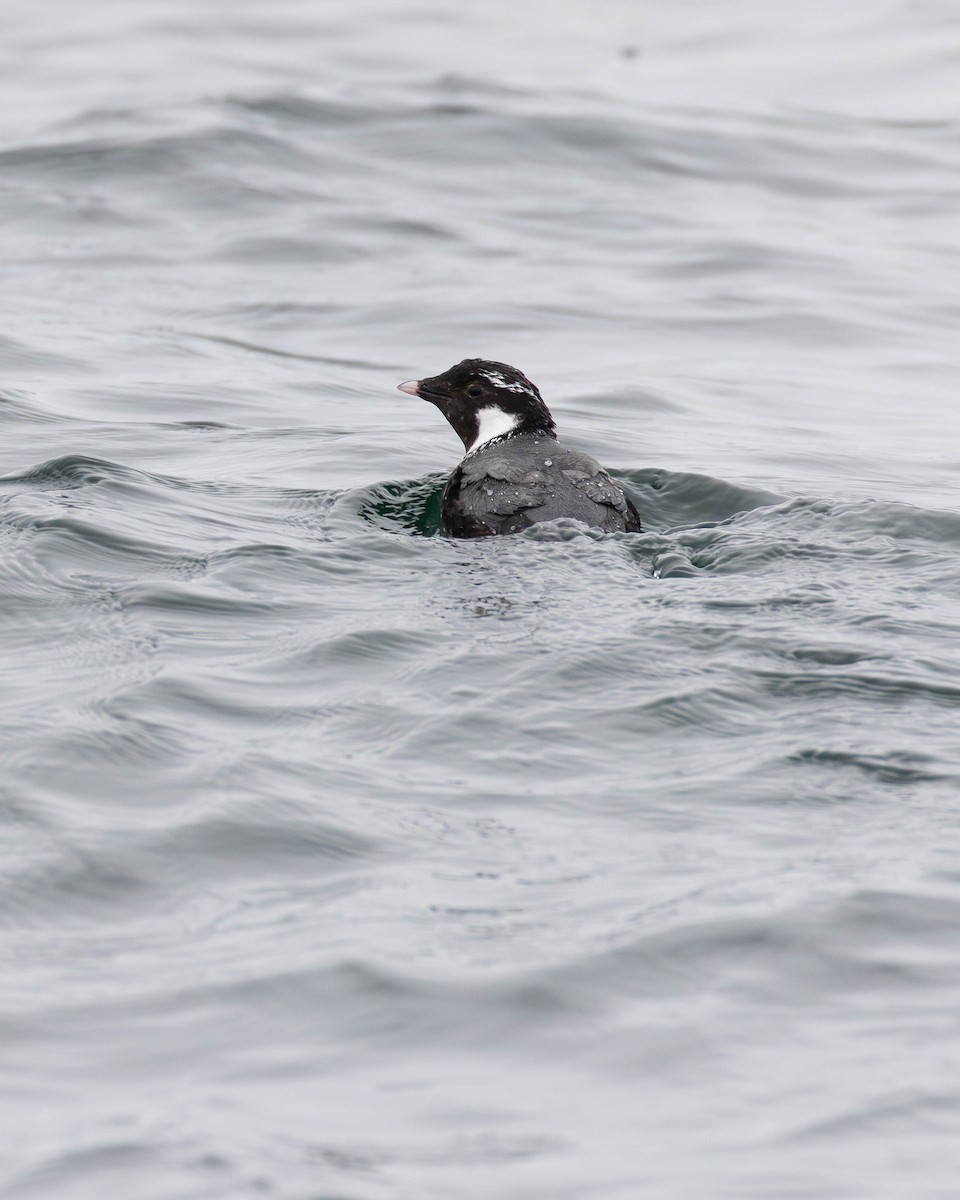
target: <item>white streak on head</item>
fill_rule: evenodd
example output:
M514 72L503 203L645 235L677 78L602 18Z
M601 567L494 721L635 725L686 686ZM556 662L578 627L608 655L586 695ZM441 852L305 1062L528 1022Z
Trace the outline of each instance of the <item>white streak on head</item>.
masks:
M480 372L482 377L486 379L495 386L511 392L526 394L536 398L534 392L524 384L517 380L508 380L502 373L492 370Z
M508 413L496 406L489 406L478 410L477 415L478 422L478 434L474 441L467 449L466 453L470 454L492 439L510 433L520 423L517 415Z

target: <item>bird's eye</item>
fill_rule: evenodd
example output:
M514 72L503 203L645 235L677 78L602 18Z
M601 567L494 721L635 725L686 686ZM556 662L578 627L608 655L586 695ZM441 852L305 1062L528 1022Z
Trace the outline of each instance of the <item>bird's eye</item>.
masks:
M467 390L467 395L471 398L480 398L483 394L483 390L481 386L477 384L473 384Z

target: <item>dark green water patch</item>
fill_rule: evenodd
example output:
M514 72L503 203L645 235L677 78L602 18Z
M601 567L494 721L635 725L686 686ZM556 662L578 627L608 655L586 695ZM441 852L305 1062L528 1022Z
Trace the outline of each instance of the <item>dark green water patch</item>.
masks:
M342 503L351 508L362 521L374 524L382 529L425 537L437 536L440 531L440 503L446 475L432 474L420 480L389 482L354 491L344 497Z

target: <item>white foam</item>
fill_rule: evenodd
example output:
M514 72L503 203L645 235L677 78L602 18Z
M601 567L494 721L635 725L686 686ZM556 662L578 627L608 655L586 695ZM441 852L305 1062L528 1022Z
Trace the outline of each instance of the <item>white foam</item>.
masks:
M481 372L482 377L495 385L495 386L511 392L529 395L535 398L535 394L532 389L519 381L515 380L508 380L502 373L491 370Z
M496 406L488 406L477 411L478 425L478 434L475 440L467 449L467 454L472 453L491 439L507 434L517 427L520 418L516 415L508 413Z

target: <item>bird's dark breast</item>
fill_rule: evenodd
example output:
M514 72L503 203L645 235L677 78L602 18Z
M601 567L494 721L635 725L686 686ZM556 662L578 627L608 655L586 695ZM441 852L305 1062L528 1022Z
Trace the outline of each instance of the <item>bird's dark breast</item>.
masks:
M501 532L499 525L468 510L461 488L462 480L462 472L459 467L447 480L441 500L441 533L445 536L459 538L469 538L495 535Z
M618 484L590 457L564 448L553 442L534 441L531 446L524 445L526 438L518 438L468 457L451 475L445 487L441 504L441 532L448 537L467 538L513 534L542 521L568 517L608 532L640 532L640 520L635 508Z

